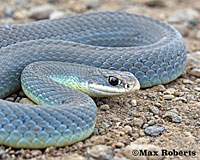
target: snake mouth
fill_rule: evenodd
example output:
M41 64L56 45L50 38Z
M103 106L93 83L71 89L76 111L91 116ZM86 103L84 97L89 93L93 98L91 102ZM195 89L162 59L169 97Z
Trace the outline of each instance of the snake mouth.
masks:
M88 88L89 94L91 97L103 97L116 96L128 94L140 89L140 84L137 80L134 84L130 84L126 85L126 87L107 86L105 86L97 84L88 84Z

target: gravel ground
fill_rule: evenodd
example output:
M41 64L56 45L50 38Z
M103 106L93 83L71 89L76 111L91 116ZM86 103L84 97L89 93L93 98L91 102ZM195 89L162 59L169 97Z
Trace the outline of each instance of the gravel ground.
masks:
M15 149L8 147L0 146L0 159L32 159L36 160L51 159L62 160L60 159L79 160L108 160L161 159L200 159L200 62L200 3L195 0L140 0L139 2L136 0L76 0L14 0L10 1L0 0L0 24L24 23L48 18L52 19L75 14L80 13L96 11L124 11L151 16L165 21L176 27L184 37L188 51L188 62L184 74L174 81L168 84L141 90L127 96L112 98L95 99L98 106L98 116L95 130L91 137L83 141L70 146L59 148L52 147L42 150L20 149ZM160 151L165 150L172 151L175 155L177 150L180 154L187 151L187 156L151 156L152 151ZM32 103L26 98L24 98L21 91L7 98L7 100L23 103ZM135 149L147 149L149 156L134 156L131 152Z

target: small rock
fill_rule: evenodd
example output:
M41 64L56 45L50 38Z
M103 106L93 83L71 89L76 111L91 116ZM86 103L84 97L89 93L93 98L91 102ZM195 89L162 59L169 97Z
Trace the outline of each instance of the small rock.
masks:
M125 146L125 144L121 142L118 142L113 145L116 146L114 147L121 148Z
M146 123L145 123L142 128L144 129L148 127L150 125Z
M71 10L77 13L81 13L87 10L87 7L85 3L79 3L76 1L70 0L72 1L68 1L68 6L67 7Z
M187 96L187 99L194 100L195 100L195 95L191 94L187 94L186 98Z
M157 123L156 122L155 120L149 120L148 123L149 126L151 126Z
M136 139L140 137L142 135L139 133L133 133L132 135L133 139ZM140 131L142 131L141 129ZM139 136L139 134L140 134L140 135Z
M3 11L0 10L0 17L1 19L5 17L5 13L4 15Z
M56 19L65 17L65 13L61 11L56 11L52 12L49 16L49 19Z
M85 0L85 3L87 7L87 9L94 9L102 5L100 4L102 3L101 0Z
M163 116L164 119L165 117L168 121L176 123L181 123L182 121L182 117L178 115L178 111L174 109L169 111Z
M188 101L186 98L182 97L177 97L176 96L175 101L183 101L181 102L187 103Z
M13 18L17 20L24 19L27 17L27 10L23 9L19 10L15 12L14 11Z
M126 125L123 130L124 130L125 133L132 133L132 127L128 125Z
M157 115L161 112L160 111L157 107L153 106L150 106L149 108L151 112L155 114L156 115Z
M30 99L26 98L22 98L19 102L19 103L24 104L34 104Z
M161 103L157 102L155 104L156 107L161 107L162 106Z
M48 153L46 154L50 153L49 154L52 152L55 150L55 147L51 146L52 147L49 147L45 149L45 153Z
M167 2L168 1L158 0L149 0L145 2L146 5L150 7L166 7L167 5L166 1Z
M151 137L150 137L144 136L146 137L140 137L138 138L133 142L130 144L147 144L151 143L152 140ZM141 129L141 131L142 131L142 130Z
M173 95L165 95L162 97L166 100L170 100L175 98L175 96Z
M152 93L148 93L147 95L150 99L154 99L155 97L156 96Z
M200 84L200 78L197 78L196 81L196 83Z
M49 3L57 3L61 0L48 0Z
M165 86L161 84L159 85L153 87L153 88L158 91L162 92L166 90Z
M110 106L107 104L103 104L105 105L101 105L100 108L102 111L106 111L110 109Z
M194 84L194 82L188 79L182 79L182 82L185 84Z
M199 121L196 123L198 127L199 125L200 127L200 121Z
M33 156L37 156L42 154L43 153L39 150L35 150L31 151L31 153Z
M136 107L137 105L137 101L134 99L132 99L130 103L131 103L132 107Z
M180 9L182 10L178 10L173 13L169 18L169 22L174 23L180 23L184 22L191 23L197 21L199 18L199 14L196 10L192 9Z
M48 19L51 13L55 11L57 9L52 5L42 5L44 6L34 7L29 11L28 16L28 17L38 20L44 19Z
M144 122L142 119L136 118L134 117L132 121L133 126L137 126L141 128Z
M163 127L162 126L162 125L155 124L157 125L146 127L148 128L144 128L146 129L144 130L146 134L152 136L156 136L161 135L165 128Z
M5 150L1 149L0 150L0 155L1 157L4 153L5 155Z
M196 38L200 40L200 31L198 30L196 34Z
M199 91L200 91L200 87L194 87L194 90Z
M13 97L9 97L4 100L14 102L15 100L15 98Z
M108 160L112 159L114 155L112 147L104 145L97 145L95 146L94 146L90 148L87 149L87 153L88 155L98 159L103 159Z
M164 94L169 95L173 95L176 91L176 89L172 88L167 88L169 89L165 89L167 90L163 92Z
M189 30L189 25L186 23L182 24L173 24L174 27L180 32L182 36L188 36Z
M195 67L193 69L188 71L189 74L192 75L194 74L194 76L199 77L200 77L200 70L199 72L200 68L198 67L197 66L199 66L200 56L200 51L196 51L194 52L193 52L187 55L187 60L188 62L187 63L192 65L193 66ZM195 73L191 73L191 71L193 72ZM197 67L197 69L195 68Z
M148 160L152 159L157 160L161 160L165 157L163 157L161 152L161 148L157 146L149 144L131 144L122 149L122 151L121 151L124 156L130 160ZM148 153L147 152L146 157L145 155L141 155L141 151L145 151L145 149ZM158 152L158 156L153 156L152 158L152 155L153 155L156 150ZM150 151L152 154L151 156Z
M11 17L12 17L13 13L15 12L15 8L10 6L6 7L6 8L4 12L6 16Z
M61 159L64 158L62 159L71 160L86 160L88 159L84 157L75 153L74 154L66 155L61 157Z

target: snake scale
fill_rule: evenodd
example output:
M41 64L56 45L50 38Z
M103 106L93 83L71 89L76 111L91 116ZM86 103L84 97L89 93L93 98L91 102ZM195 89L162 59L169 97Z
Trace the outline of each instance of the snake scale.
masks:
M155 85L167 83L175 79L183 72L186 62L186 49L183 38L175 28L164 22L145 16L121 12L100 12L98 13L90 13L71 16L65 18L52 20L45 20L23 24L4 25L0 26L0 97L4 98L20 88L20 76L23 70L22 79L22 86L27 94L35 94L37 101L42 103L51 99L48 105L39 105L21 104L0 100L0 144L10 146L17 148L44 148L50 146L65 146L87 138L93 131L95 124L97 108L93 100L87 95L83 93L67 87L67 89L62 85L55 89L56 81L42 78L45 74L51 74L58 81L63 81L55 75L60 72L67 70L62 63L66 62L86 65L106 69L131 72L137 78L140 83L141 88L151 87ZM44 71L34 78L32 76L32 71L37 72L38 65ZM38 61L62 61L60 62L43 62L47 69L40 66ZM26 88L27 83L31 83L32 87L35 91L29 93L30 88ZM88 76L86 70L84 74ZM28 68L23 71L24 67ZM55 67L55 70L50 67ZM45 94L40 93L45 91ZM46 98L41 97L46 95Z

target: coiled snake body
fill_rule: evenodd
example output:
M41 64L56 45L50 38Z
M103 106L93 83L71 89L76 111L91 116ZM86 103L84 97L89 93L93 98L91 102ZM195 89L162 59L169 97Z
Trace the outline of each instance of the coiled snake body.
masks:
M0 97L4 98L20 88L20 76L24 68L31 63L41 61L57 61L75 63L79 63L100 68L113 69L121 71L128 71L134 74L139 81L142 88L149 87L159 84L165 84L177 78L183 71L186 61L186 50L184 42L178 31L171 26L163 22L144 16L119 12L104 12L100 13L92 13L73 16L61 19L51 20L45 20L32 23L0 26ZM84 94L69 88L65 89L61 86L54 90L55 82L41 78L45 74L60 72L64 69L60 63L47 62L56 67L55 71L50 69L39 76L35 78L31 78L32 71L24 71L24 85L21 87L26 87L26 81L28 78L32 86L37 90L33 92L38 98L40 102L41 97L46 95L46 99L53 97L51 103L57 106L33 105L28 105L9 102L0 99L0 144L6 145L18 148L42 148L50 146L62 146L71 144L84 139L92 133L94 128L96 116L96 105L90 97ZM42 89L47 94L41 95ZM34 63L31 70L35 70L34 65L38 65ZM40 86L39 82L47 81L45 85L43 82ZM29 76L26 76L26 72L29 72ZM45 63L48 69L49 65ZM30 91L28 87L27 94ZM65 101L68 105L64 105Z

